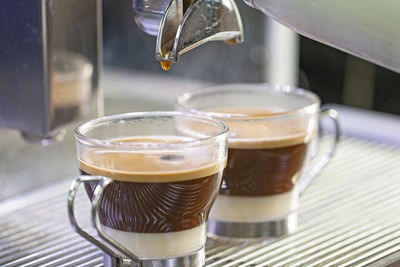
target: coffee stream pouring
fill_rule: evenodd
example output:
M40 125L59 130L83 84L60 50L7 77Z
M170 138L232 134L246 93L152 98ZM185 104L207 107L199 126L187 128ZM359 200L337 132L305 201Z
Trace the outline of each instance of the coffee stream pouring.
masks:
M239 12L234 0L173 0L169 1L157 0L133 0L133 5L135 20L138 25L142 30L151 35L157 35L156 50L156 59L161 63L163 70L168 70L172 63L176 63L180 55L208 41L224 41L229 44L236 43L240 43L244 41L242 22Z
M299 33L310 38L334 47L400 73L400 1L396 0L379 1L375 0L334 0L330 1L312 0L243 0L250 6L259 10ZM135 19L141 29L153 35L158 34L157 38L156 59L162 62L176 62L179 55L209 40L223 40L236 43L243 41L243 34L240 16L233 0L133 0ZM167 68L170 64L163 63Z

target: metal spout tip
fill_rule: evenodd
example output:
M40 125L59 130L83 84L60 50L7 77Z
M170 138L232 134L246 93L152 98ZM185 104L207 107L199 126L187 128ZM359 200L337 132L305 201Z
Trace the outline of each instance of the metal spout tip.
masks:
M156 51L156 59L159 61L177 62L179 55L189 51L194 48L209 41L224 41L229 44L240 43L244 40L243 26L239 12L234 0L171 0L165 12L160 25L157 38Z
M178 59L178 56L177 55L172 53L164 55L161 55L163 54L157 52L155 58L156 60L161 62L164 61L173 63L177 63Z

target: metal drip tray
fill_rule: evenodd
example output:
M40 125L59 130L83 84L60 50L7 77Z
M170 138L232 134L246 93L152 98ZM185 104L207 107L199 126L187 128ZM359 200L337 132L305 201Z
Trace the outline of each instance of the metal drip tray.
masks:
M398 148L384 146L355 139L344 139L339 146L336 156L329 165L304 194L301 199L301 207L299 211L299 227L297 232L269 243L237 244L209 239L206 246L206 266L381 266L395 262L400 255L400 152ZM0 204L0 266L102 266L102 252L72 231L67 218L66 197L71 179L7 201ZM88 202L83 194L77 201L77 213L82 215L88 212L84 202Z

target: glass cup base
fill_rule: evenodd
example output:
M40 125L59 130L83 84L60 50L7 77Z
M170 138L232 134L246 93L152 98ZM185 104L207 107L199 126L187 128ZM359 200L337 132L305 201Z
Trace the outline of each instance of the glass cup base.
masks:
M204 246L194 253L194 254L176 257L171 258L159 259L152 259L140 260L140 262L131 260L126 258L118 258L110 256L107 254L103 253L104 267L134 267L138 266L145 267L157 267L178 266L199 267L204 266L205 262L205 250Z
M231 222L216 220L209 218L208 223L208 232L209 236L214 238L231 239L235 239L239 240L248 241L254 240L254 241L270 239L276 238L292 233L296 230L297 226L297 212L294 212L283 218L278 220L274 220L263 222Z

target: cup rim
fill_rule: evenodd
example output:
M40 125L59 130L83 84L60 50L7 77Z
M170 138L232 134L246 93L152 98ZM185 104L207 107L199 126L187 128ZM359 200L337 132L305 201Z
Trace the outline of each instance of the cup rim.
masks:
M212 141L221 138L228 133L228 126L223 122L217 119L199 115L176 111L151 111L147 112L136 112L124 113L100 117L81 124L75 129L75 140L85 145L107 148L117 148L122 149L127 148L132 149L145 148L158 149L173 148L192 147L201 145L204 143ZM159 117L172 117L174 116L182 116L210 122L220 127L220 131L212 135L202 138L197 138L192 140L184 141L177 143L141 142L118 142L120 141L102 139L89 137L83 133L83 130L100 123L121 119Z
M206 86L195 90L189 91L177 96L175 104L178 109L193 114L227 120L258 120L273 119L291 116L297 113L309 110L317 109L321 103L319 96L308 90L292 86L279 84L271 85L267 83L232 83L230 84L225 84ZM236 113L229 113L206 111L189 107L184 104L184 102L195 96L199 96L204 94L218 92L231 91L247 91L264 92L269 91L274 92L278 92L300 96L309 99L312 103L296 109L292 109L284 112L280 112L257 115L252 115ZM241 86L244 88L231 88L231 86Z

